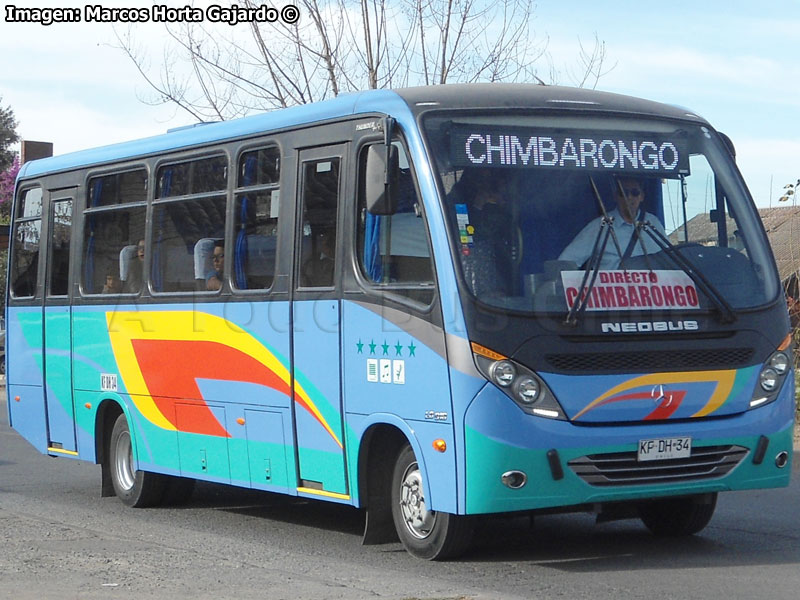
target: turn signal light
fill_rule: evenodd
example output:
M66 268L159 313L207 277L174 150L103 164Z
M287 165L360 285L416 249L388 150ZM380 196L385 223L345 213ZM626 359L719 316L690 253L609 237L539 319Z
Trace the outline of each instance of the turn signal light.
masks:
M445 440L441 439L437 439L432 443L434 449L439 452L443 453L446 451L447 447Z

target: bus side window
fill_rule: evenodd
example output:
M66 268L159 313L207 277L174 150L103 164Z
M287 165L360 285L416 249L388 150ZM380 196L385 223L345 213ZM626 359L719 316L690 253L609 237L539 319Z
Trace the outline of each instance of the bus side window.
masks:
M153 250L151 254L151 281L155 292L217 291L225 280L224 263L208 265L205 273L196 273L195 249L199 241L207 238L215 240L222 246L222 259L225 254L224 244L228 159L224 156L212 156L165 165L158 168L157 183L157 197L154 204L153 219Z
M122 272L120 254L125 247L134 246L144 240L145 222L145 206L148 176L145 168L95 177L89 179L87 207L84 213L84 233L81 270L82 292L87 294L139 292L140 280L135 290L130 287L125 279L131 277L129 272Z
M365 186L367 147L362 148L359 158L358 223L357 236L358 258L363 276L372 284L380 288L389 289L394 293L409 297L427 305L433 300L433 273L427 229L421 210L422 204L417 192L410 163L402 144L395 142L399 155L399 171L397 179L397 209L393 215L375 215L367 212Z
M300 286L305 287L334 287L337 211L339 195L340 158L327 158L304 163L302 184L303 218L302 239L300 249Z
M278 223L280 200L279 180L280 170L280 150L273 146L243 153L239 160L237 188L234 211L234 239L233 280L235 287L241 290L252 289L267 289L271 287L274 277L276 260Z
M26 190L23 194L18 206L18 211L14 229L13 251L11 265L11 294L15 297L33 297L36 292L38 273L39 252L41 237L42 191L39 187Z
M50 250L48 284L48 296L66 296L69 292L68 283L70 250L72 229L72 213L73 203L72 199L56 200L51 203L52 214L51 219Z

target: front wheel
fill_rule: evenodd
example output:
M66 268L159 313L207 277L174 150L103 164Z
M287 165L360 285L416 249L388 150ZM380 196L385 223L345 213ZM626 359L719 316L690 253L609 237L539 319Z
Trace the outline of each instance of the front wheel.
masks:
M668 498L641 503L639 507L639 514L642 521L653 534L664 537L676 537L696 534L708 525L714 513L717 500L717 493L707 494L708 495L678 498Z
M114 424L109 440L109 446L107 454L108 465L114 490L122 502L131 507L147 507L159 504L164 494L164 478L159 474L136 470L133 455L133 447L130 430L124 414L120 414Z
M392 479L392 515L399 538L408 552L416 557L429 560L439 560L458 556L467 549L472 537L472 526L467 517L453 514L429 510L417 461L411 447L406 444L400 452L396 461Z

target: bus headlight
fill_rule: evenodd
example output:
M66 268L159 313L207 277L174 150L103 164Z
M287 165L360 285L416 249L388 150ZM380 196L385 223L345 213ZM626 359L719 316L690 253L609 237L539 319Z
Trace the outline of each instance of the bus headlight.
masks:
M777 371L770 367L766 367L761 372L759 376L759 381L763 390L767 392L773 392L777 388L779 379Z
M551 419L567 420L566 415L553 394L542 379L526 367L504 356L494 352L476 343L472 343L473 354L479 371L488 380L494 384L518 405L521 409L530 414Z
M532 377L526 375L518 378L514 383L514 392L520 402L529 405L534 403L538 400L540 393L540 387L538 381Z
M500 361L496 361L491 364L489 371L491 379L499 386L504 387L510 386L514 381L516 374L516 370L513 364L507 360L502 360Z
M778 375L784 375L789 368L790 364L789 357L785 353L781 352L777 352L770 357L769 363L770 367L775 370Z
M767 359L763 365L758 377L758 382L750 402L751 409L770 403L776 399L782 387L787 375L791 372L791 350L786 343L783 345Z

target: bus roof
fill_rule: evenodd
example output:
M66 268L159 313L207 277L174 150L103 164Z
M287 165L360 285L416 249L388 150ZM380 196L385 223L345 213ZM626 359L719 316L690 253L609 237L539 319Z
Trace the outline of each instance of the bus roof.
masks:
M666 117L706 122L701 117L685 108L614 93L571 87L524 84L496 84L455 84L401 89L396 92L414 109L451 108L478 108L533 109L597 111Z
M326 101L277 110L233 120L177 128L156 136L84 150L26 163L19 172L18 179L118 161L135 159L163 152L258 135L268 132L363 113L383 112L397 117L400 110L419 114L427 110L443 108L468 108L535 109L597 111L691 119L705 122L701 118L685 109L628 96L578 88L529 84L449 84L393 90L373 90L343 95Z

